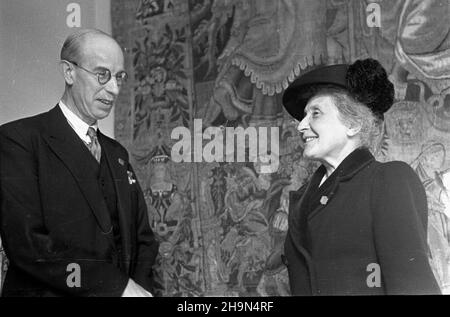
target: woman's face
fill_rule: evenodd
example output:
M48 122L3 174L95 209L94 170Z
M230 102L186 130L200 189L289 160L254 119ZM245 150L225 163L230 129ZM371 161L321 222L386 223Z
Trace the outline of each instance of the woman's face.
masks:
M305 109L305 116L298 126L298 130L301 134L305 144L304 151L305 158L316 160L326 163L340 161L346 156L342 157L346 149L349 145L349 128L342 123L339 117L339 113L332 97L325 95L319 95L310 99Z

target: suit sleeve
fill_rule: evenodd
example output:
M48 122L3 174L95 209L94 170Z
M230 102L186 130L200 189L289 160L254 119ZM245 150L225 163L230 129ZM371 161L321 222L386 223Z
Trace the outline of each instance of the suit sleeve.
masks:
M392 162L381 165L376 176L372 194L373 218L373 224L375 244L382 277L382 284L387 294L439 294L440 290L432 272L428 259L427 230L427 203L425 191L417 175L405 162Z
M136 182L137 188L136 195L134 196L135 202L133 202L133 206L137 206L135 212L136 216L136 235L137 239L136 244L137 248L135 264L131 277L133 280L148 291L153 293L153 272L152 268L155 262L158 251L159 244L153 232L150 227L146 203L139 182ZM128 168L136 176L130 164Z
M94 255L89 259L75 259L73 254L86 254L86 252L78 249L76 245L69 245L65 242L52 240L52 234L46 227L44 212L42 208L37 156L34 152L32 136L25 137L24 129L14 127L0 128L0 223L1 233L7 255L11 263L10 269L20 270L29 276L29 280L39 288L43 285L61 294L81 296L121 296L129 278L112 264L106 261L93 261ZM79 265L79 286L76 279L77 269L69 266L71 262Z

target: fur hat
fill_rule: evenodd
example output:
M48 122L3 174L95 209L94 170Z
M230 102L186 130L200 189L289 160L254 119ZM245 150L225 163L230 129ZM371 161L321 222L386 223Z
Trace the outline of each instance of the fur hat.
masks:
M283 95L282 101L285 108L289 114L298 120L302 120L304 116L304 110L309 99L314 96L320 86L334 86L345 90L357 101L368 107L378 118L383 119L385 113L392 106L394 99L394 86L388 79L387 73L381 64L376 60L370 59L358 60L351 65L343 64L319 67L302 75L289 85Z

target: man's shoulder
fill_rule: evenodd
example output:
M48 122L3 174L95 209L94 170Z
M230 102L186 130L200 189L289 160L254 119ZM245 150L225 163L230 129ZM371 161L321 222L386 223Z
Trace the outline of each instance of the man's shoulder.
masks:
M42 113L36 115L15 120L4 124L0 126L0 134L9 135L20 133L22 135L32 134L39 133L47 126L47 122L49 113L49 111Z

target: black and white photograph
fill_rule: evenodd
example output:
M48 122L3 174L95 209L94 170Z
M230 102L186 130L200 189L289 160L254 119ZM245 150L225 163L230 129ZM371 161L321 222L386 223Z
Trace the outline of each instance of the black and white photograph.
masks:
M450 53L450 0L0 0L0 297L160 297L180 299L167 311L181 312L276 311L282 307L276 298L357 296L450 295L450 154Z

